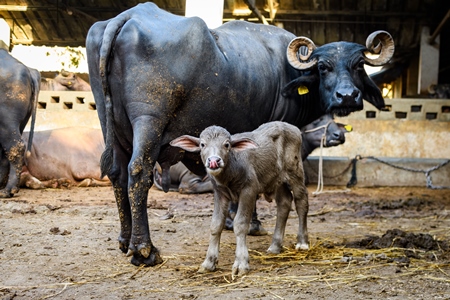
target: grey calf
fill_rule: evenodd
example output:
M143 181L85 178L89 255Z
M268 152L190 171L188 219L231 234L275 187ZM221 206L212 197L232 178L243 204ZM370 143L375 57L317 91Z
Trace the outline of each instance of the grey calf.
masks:
M206 258L200 268L199 272L214 271L219 257L219 245L221 233L224 228L229 202L239 202L239 207L234 222L234 230L236 237L236 255L232 270L232 275L242 275L249 272L249 257L246 242L246 238L254 205L258 194L263 194L267 200L275 199L277 204L277 219L271 245L267 251L271 253L280 253L287 220L293 198L295 203L299 224L296 249L309 249L306 222L308 207L308 195L304 180L304 174L301 153L302 138L300 130L296 127L287 123L277 121L263 124L258 128L251 132L232 135L224 128L217 126L211 126L202 131L200 138L184 135L172 141L170 145L192 152L200 152L201 158L212 181L214 188L214 210L212 218L210 239Z

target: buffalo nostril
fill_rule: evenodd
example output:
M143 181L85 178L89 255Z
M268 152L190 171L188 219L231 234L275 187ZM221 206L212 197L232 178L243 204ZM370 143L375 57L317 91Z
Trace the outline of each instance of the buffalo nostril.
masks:
M339 139L340 137L341 132L339 131L334 131L332 134L333 139Z
M352 96L353 99L357 99L359 96L359 91L358 90L354 90L351 96Z
M336 92L336 96L338 100L343 101L348 101L355 100L357 101L359 97L360 93L358 90L354 89L354 90L350 92L351 91L340 92Z

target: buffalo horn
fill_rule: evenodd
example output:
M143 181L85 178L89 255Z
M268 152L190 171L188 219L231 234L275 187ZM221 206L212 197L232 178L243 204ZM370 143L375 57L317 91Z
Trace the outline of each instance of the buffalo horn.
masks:
M306 70L312 68L318 61L315 59L308 61L312 53L316 48L316 47L313 41L306 37L297 37L290 42L287 49L287 59L291 66L299 70ZM303 53L299 53L299 49L303 46L307 47L308 51L305 55Z
M393 56L395 48L393 38L388 32L384 31L376 31L369 35L366 41L366 46L369 51L373 54L379 54L378 58L373 58L365 57L365 61L368 65L375 66L380 66L386 64ZM379 42L375 47L374 42L377 38Z

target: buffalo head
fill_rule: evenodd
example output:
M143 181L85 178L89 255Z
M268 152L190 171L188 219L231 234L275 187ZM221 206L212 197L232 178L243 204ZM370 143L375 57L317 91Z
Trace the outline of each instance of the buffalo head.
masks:
M345 116L354 111L363 109L363 99L367 100L379 109L384 108L384 100L379 89L365 72L364 65L379 66L385 64L392 58L394 51L394 43L390 34L384 31L377 31L368 36L365 46L348 42L339 42L331 43L318 47L309 39L305 37L297 37L290 42L287 51L287 59L291 66L298 70L303 71L301 76L291 82L285 87L283 92L291 94L298 89L299 95L302 89L319 95L324 110L328 113L332 113L341 116ZM373 43L378 40L377 46Z

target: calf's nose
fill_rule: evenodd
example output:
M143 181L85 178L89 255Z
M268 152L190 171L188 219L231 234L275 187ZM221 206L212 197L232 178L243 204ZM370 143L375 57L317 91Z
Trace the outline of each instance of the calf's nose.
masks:
M219 168L221 160L221 158L217 156L212 156L207 158L207 164L208 168L214 170Z

